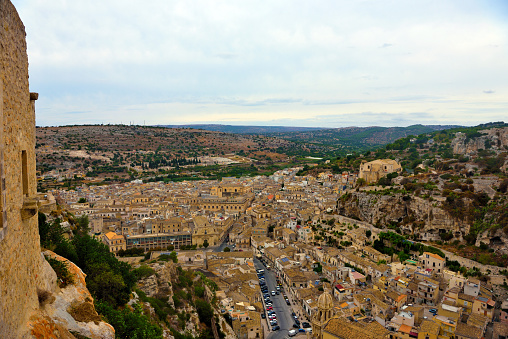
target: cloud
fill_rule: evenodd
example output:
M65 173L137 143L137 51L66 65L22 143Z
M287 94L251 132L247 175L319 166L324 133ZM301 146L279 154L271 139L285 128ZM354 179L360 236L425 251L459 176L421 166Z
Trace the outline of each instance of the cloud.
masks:
M233 59L238 57L238 55L233 53L219 53L214 55L217 57L223 59Z
M148 2L113 0L94 2L81 0L49 2L42 0L13 0L26 27L30 69L30 87L41 95L37 105L38 122L55 125L79 120L85 122L135 120L140 114L155 124L171 121L192 122L205 121L275 121L289 119L295 123L314 123L309 117L342 114L357 114L355 119L347 115L348 122L360 125L369 123L370 116L361 112L384 112L390 124L418 118L410 112L428 112L435 123L463 120L465 112L469 112L468 121L487 121L495 119L505 100L498 93L506 92L508 86L501 74L508 74L508 39L505 8L496 1L458 3L450 0L441 1L439 6L395 0L390 2L360 2L323 0L315 3L297 0L225 1L211 3L205 0L187 1L152 0ZM480 92L477 84L486 84L497 90ZM327 124L342 125L342 120L328 120Z

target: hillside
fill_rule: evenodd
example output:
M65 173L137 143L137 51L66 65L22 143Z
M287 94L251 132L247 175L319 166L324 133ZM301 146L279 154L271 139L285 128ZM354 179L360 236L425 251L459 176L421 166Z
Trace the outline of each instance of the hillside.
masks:
M400 138L415 135L454 128L458 126L438 125L413 125L406 127L380 127L376 126L368 127L350 127L334 129L324 129L313 131L309 131L293 132L289 133L285 132L268 134L271 136L281 138L289 141L311 143L317 145L330 146L342 149L349 152L356 151L362 152L368 149L372 149L392 142Z
M142 178L146 180L171 180L214 179L226 176L244 176L266 174L293 164L308 155L322 155L328 152L329 147L295 143L291 141L269 136L234 134L194 129L116 125L87 125L83 126L41 127L36 128L37 142L36 146L37 166L39 177L39 190L62 186L73 187L82 183L118 182Z
M255 126L233 125L209 124L189 124L187 125L159 125L156 127L177 128L188 128L211 131L228 133L241 134L256 134L279 133L286 133L308 131L320 130L324 128L302 127L272 126Z
M481 125L469 128L458 128L403 138L373 152L339 158L334 161L311 168L305 168L300 174L315 174L325 171L339 172L345 170L358 171L360 163L380 159L393 159L399 162L404 170L401 174L394 173L368 186L358 179L358 187L339 198L337 207L340 214L375 225L380 228L391 229L412 240L429 241L464 257L476 260L484 264L498 265L504 267L508 266L508 125L501 122Z
M82 182L91 183L126 181L141 178L148 180L170 180L215 179L227 176L248 176L272 173L279 169L318 160L307 159L306 157L318 157L324 160L331 159L361 150L372 149L377 144L395 140L398 136L449 127L450 126L427 126L417 125L404 128L387 128L379 127L359 128L355 127L329 130L314 130L261 134L237 134L186 128L175 128L119 125L86 125L82 126L42 127L36 128L37 140L36 148L37 160L37 169L40 176L39 186L40 190L61 186L74 187Z

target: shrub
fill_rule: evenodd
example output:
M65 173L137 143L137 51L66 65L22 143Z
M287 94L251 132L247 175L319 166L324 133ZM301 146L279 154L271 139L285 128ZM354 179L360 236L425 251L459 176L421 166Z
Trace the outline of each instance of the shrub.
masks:
M133 274L135 275L137 281L138 280L139 280L150 276L154 274L156 274L155 273L154 269L153 269L147 265L142 265L138 268L133 270Z
M68 285L73 283L73 277L68 268L67 263L48 256L45 257L55 272L57 276L59 287L63 288L64 287Z

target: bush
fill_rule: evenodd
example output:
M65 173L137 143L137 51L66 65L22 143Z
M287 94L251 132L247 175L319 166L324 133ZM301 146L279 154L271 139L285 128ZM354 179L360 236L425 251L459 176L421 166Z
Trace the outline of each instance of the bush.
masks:
M107 319L104 319L115 328L115 337L123 339L137 338L140 339L163 338L162 333L162 329L158 326L151 323L148 317L142 314L141 306L134 304L134 311L130 311L128 307L121 310L114 309L111 305L99 300L95 300L95 305L97 312L101 314Z
M147 265L142 265L138 268L133 270L133 273L136 278L136 280L139 280L150 276L154 274L155 274L155 270L150 267Z
M48 256L45 256L46 259L55 272L57 276L59 288L60 287L62 288L68 285L73 283L73 277L68 268L67 263Z

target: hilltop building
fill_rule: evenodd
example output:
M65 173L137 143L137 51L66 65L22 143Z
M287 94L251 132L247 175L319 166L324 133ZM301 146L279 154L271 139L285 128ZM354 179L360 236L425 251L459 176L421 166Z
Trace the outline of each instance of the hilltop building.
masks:
M385 176L390 173L396 172L398 173L402 172L402 168L400 164L394 160L388 159L381 159L369 162L365 162L360 165L359 177L365 180L368 184L376 182L381 178Z

